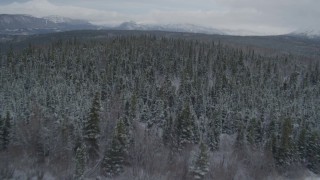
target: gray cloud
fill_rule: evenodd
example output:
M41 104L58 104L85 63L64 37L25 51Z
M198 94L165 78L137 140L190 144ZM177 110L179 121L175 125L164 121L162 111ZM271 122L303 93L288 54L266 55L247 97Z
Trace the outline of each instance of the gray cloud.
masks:
M248 8L256 11L258 16L254 21L261 21L267 24L273 24L276 26L282 26L290 28L300 28L311 27L320 29L320 24L317 17L320 17L320 0L259 0L217 0L218 3L224 6L228 7L233 10L244 9Z
M13 2L12 0L1 0L0 2L0 6L2 4L9 4ZM14 0L14 2L26 2L30 0L28 0Z
M320 0L160 0L116 0L71 0L67 1L63 0L31 0L27 2L20 0L17 2L4 4L0 6L0 12L5 13L17 13L30 14L38 17L50 15L57 15L81 19L86 19L97 24L116 24L124 21L133 20L142 23L159 23L163 24L172 23L189 23L217 28L236 30L245 30L253 32L256 34L278 34L287 33L299 29L305 29L310 28L320 30L320 24L317 19L320 17Z

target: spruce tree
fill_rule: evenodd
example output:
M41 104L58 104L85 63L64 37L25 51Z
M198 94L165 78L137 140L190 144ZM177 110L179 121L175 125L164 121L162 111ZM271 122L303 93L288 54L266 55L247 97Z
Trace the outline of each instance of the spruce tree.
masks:
M213 119L215 120L211 120L208 124L207 136L206 136L208 144L209 144L210 150L215 151L213 150L217 150L219 148L220 138L220 134L221 130L220 126L219 119Z
M7 111L6 116L4 120L4 122L2 126L1 135L1 141L2 149L5 150L7 149L10 142L10 137L11 123L11 119L9 111Z
M192 116L190 110L189 104L186 104L184 108L180 115L178 117L175 124L177 141L179 147L181 147L189 143L194 143L196 139L197 132L194 131L198 130L196 128L195 121Z
M277 161L278 143L278 141L276 129L276 124L274 120L272 120L269 124L269 125L266 130L267 141L265 145L265 150L266 150L273 153L272 154L275 160Z
M199 150L198 155L197 153L194 161L193 161L191 166L190 169L192 174L195 180L196 179L203 179L206 174L209 170L209 165L208 158L209 160L208 153L208 149L206 145L205 145L202 141L199 146Z
M247 142L252 145L255 143L255 139L256 133L255 131L256 127L256 123L255 119L251 119L249 123L248 130L247 128L247 133L246 138L247 136Z
M266 133L268 141L270 141L272 137L273 134L276 134L276 124L275 120L271 120L271 122L270 122L266 131Z
M274 132L271 136L270 147L271 153L272 151L273 156L277 161L278 159L278 149L277 142L277 138Z
M99 156L99 152L98 139L100 134L99 123L100 120L99 115L100 106L99 99L99 94L97 93L94 98L90 112L88 120L85 125L84 130L84 139L87 145L89 155L90 159L95 159Z
M119 119L115 129L113 138L111 144L111 146L106 152L101 165L102 173L109 177L112 177L120 174L123 170L124 165L125 161L125 157L127 152L127 147L128 141L127 143L128 138L126 132L127 132L123 119Z
M130 113L129 114L131 119L134 120L136 115L137 98L137 97L136 93L134 93L131 98L131 99Z
M86 157L86 149L84 144L81 144L77 149L76 151L75 160L76 167L75 172L75 178L78 179L83 179L84 171L85 171Z
M307 129L305 128L303 128L300 132L297 145L298 145L298 152L300 160L300 161L304 162L302 161L305 161L306 155L306 144L307 138L306 140L307 136L306 138L307 133Z
M172 118L171 116L166 119L162 134L162 137L164 145L168 146L172 146L173 144L173 123Z
M290 118L286 118L283 123L282 127L282 131L280 148L278 154L279 161L279 165L288 165L291 163L292 159L293 148L292 133L293 129L292 124L292 122Z
M259 145L260 145L261 142L262 144L263 138L263 132L264 134L262 126L262 121L258 119L256 120L255 135L255 139L254 139L256 144Z
M3 128L4 120L6 119L2 118L1 114L0 116L0 150L2 150L2 143L3 145L2 141L3 137L2 139L3 135Z
M239 121L238 124L237 130L237 134L235 144L235 148L238 149L242 149L244 147L245 143L245 128L243 122Z
M254 118L252 118L249 123L248 130L247 128L247 133L246 138L247 136L247 142L252 145L258 145L262 140L262 133L260 121L259 121Z
M307 166L310 170L316 173L320 173L320 138L318 132L314 131L315 132L310 132L308 136L306 153L307 161L308 161Z

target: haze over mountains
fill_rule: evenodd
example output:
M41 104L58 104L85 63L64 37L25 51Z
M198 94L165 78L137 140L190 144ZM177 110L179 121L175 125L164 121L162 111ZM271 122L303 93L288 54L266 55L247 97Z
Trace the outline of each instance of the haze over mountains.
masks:
M155 31L185 32L192 33L214 34L221 35L238 35L242 36L256 34L255 32L251 32L242 30L236 30L218 29L190 24L143 24L137 23L133 21L124 22L119 25L115 26L101 26L95 25L85 20L73 19L64 17L56 16L48 16L41 18L35 17L28 15L14 14L16 15L2 14L0 16L0 34L13 35L27 35L49 33L56 32L60 32L74 30L95 30L102 29L125 30L132 30ZM309 29L308 30L296 31L290 34L295 36L313 38L320 38L320 31Z
M0 16L0 34L23 35L36 34L43 33L58 32L72 30L84 30L91 29L89 30L102 29L130 30L150 30L161 31L184 32L200 33L211 34L227 34L216 29L193 25L194 24L179 24L157 25L139 24L133 21L124 22L117 26L112 27L110 26L100 26L94 25L84 20L76 20L68 18L56 16L51 16L40 18L35 17L28 15L10 15L4 14Z
M39 34L43 33L58 32L71 30L84 29L97 29L97 27L93 25L88 22L81 20L75 20L67 18L64 18L53 16L43 18L39 18L27 15L10 15L4 14L0 16L0 34L21 35Z

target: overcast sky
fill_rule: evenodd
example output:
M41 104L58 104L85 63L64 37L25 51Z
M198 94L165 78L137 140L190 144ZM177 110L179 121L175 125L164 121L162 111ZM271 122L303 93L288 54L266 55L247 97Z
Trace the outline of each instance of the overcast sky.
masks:
M115 25L125 21L133 20L139 23L158 24L187 23L222 29L237 30L243 30L253 32L252 34L282 34L298 30L313 29L320 30L320 0L0 0L0 13L15 14L28 14L40 17L51 15L56 15L79 19L85 19L95 24L106 25Z

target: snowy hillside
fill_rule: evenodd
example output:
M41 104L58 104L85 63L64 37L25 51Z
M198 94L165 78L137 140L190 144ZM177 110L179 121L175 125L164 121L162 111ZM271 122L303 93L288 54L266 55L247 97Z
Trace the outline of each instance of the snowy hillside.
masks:
M80 20L73 20L73 19L56 16L52 16L43 18L39 18L27 15L20 15L18 14L14 15L4 14L0 14L0 34L19 35L24 35L37 34L63 31L72 30L93 29L97 29L98 27L91 24L86 21Z
M289 34L291 35L303 37L306 37L312 39L316 38L320 38L320 30L313 29L310 29L306 30L301 30L295 31Z
M125 22L114 28L114 29L125 30L140 30L157 31L161 31L180 32L199 33L225 35L226 33L217 29L207 27L199 26L191 24L167 24L163 25L149 24L140 24L133 21L128 21L130 22Z
M57 23L63 23L78 24L87 24L90 22L83 20L78 20L65 17L58 16L54 15L51 16L43 17L45 19L52 22Z
M69 32L27 37L31 43L22 50L12 47L0 60L0 179L119 179L182 180L241 179L249 180L262 179L297 179L316 178L320 173L320 82L320 72L319 55L312 58L280 53L271 56L268 49L257 51L249 47L239 48L230 42L227 44L217 39L210 41L209 35L198 35L199 38L188 39L189 36L176 36L185 33L141 32L119 31L108 31L103 34L99 31L84 31L91 35L86 37L83 31ZM278 47L274 37L263 37L263 41ZM21 44L12 44L18 48L27 43L20 41ZM293 46L298 42L281 39L292 43L287 46ZM278 52L282 52L284 46L281 45ZM33 44L40 40L42 45ZM45 39L53 41L45 43Z

